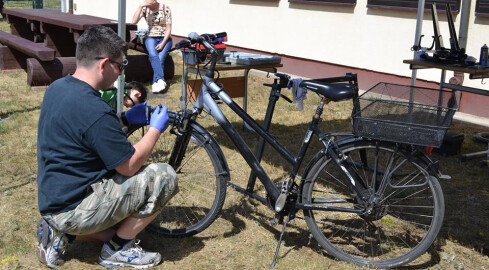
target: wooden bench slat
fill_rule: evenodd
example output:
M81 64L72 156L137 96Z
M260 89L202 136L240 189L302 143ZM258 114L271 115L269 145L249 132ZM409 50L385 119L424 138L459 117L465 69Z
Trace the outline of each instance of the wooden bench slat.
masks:
M28 18L31 20L38 21L50 24L61 26L68 28L72 28L78 30L86 30L89 26L102 25L108 26L116 30L118 24L116 20L88 15L75 14L65 13L55 10L45 9L5 9L5 14L22 18ZM132 24L126 23L126 30L136 30L138 25Z
M55 54L56 54L55 50L47 47L41 44L33 42L24 38L2 31L0 31L0 43L4 44L4 45L21 52L29 56L34 57L42 61L51 61L55 59Z

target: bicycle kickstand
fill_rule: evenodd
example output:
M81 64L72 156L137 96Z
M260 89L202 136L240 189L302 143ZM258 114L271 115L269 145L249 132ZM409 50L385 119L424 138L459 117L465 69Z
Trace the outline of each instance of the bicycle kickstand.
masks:
M277 245L275 253L271 266L272 270L274 268L276 263L279 252L279 250L281 246L282 239L285 231L285 229L289 221L290 221L293 214L292 211L288 214L288 215L286 220L283 225L280 236L279 235L279 240Z

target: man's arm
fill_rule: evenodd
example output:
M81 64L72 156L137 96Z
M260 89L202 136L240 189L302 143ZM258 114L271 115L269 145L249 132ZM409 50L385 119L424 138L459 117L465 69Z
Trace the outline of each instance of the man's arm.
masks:
M116 168L117 172L125 176L132 176L138 172L143 164L148 160L155 145L161 133L165 131L169 124L169 120L168 113L166 106L160 105L159 104L151 115L150 124L149 122L150 127L148 131L138 143L134 145L135 151L133 155L127 160Z
M135 153L127 160L116 168L116 170L119 174L130 177L136 174L144 163L148 160L155 145L160 135L161 134L157 128L151 127L150 128L143 138L136 144L134 145Z

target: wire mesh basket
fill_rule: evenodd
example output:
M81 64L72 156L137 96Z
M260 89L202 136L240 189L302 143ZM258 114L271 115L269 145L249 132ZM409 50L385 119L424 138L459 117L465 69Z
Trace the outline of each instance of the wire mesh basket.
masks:
M451 124L454 114L458 108L460 97L458 93L451 91L387 83L381 82L376 85L358 97L354 102L354 110L352 116L354 133L359 136L375 139L415 145L426 146L440 147L444 137Z
M188 48L181 49L184 64L191 65L197 65L202 63L206 61L209 56L208 55L208 51L201 45L199 44L195 45L195 44ZM226 45L224 43L220 43L218 44L214 44L214 46L216 50L219 55L218 61L222 58L226 49Z
M184 64L191 65L197 65L205 61L207 53L205 50L201 50L193 48L186 48L181 50Z

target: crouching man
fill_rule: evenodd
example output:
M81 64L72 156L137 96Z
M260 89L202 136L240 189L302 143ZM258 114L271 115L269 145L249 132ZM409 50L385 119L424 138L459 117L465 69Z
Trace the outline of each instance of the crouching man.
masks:
M92 27L84 32L78 39L76 51L77 68L73 75L69 75L52 83L45 92L39 120L37 146L38 168L38 205L42 218L38 225L38 236L39 244L36 249L36 255L41 262L52 268L63 264L62 256L68 244L75 240L100 241L104 242L98 262L105 267L116 267L125 266L143 268L159 264L162 256L156 252L148 252L139 247L136 237L159 213L164 206L178 191L176 174L172 167L161 163L142 166L148 159L160 135L168 126L168 116L166 106L157 106L149 121L150 128L143 138L133 146L127 139L121 127L120 121L110 106L102 99L98 90L109 88L121 73L128 62L123 59L127 49L126 43L114 31L106 27Z

